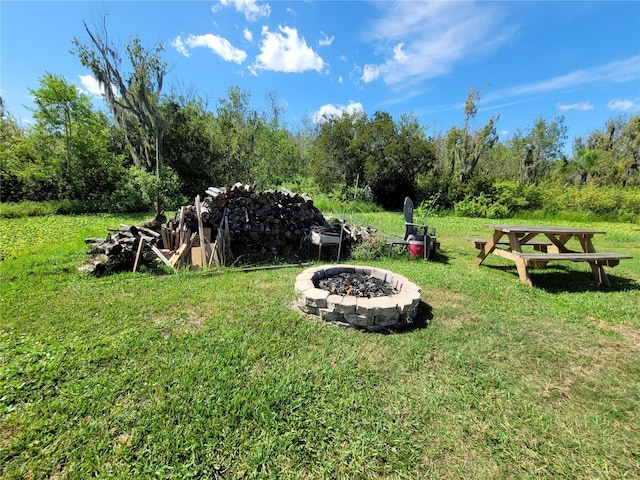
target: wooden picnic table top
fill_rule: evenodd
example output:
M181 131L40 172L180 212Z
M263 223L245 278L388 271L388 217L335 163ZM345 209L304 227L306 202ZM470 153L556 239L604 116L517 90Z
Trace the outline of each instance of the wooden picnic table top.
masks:
M614 253L597 253L592 242L592 237L597 234L605 234L605 231L581 228L527 225L511 225L487 224L483 226L494 230L493 237L485 242L475 244L481 249L473 263L479 266L490 253L514 261L521 281L532 287L532 282L528 272L528 267L544 266L549 261L557 260L564 261L582 261L589 262L593 275L601 285L610 286L608 278L604 270L604 266L617 266L619 260L632 257ZM533 238L540 234L545 235L553 245L543 247L544 253L522 253L522 246L534 245ZM565 245L572 237L579 240L582 252L577 252L567 249ZM505 234L509 239L508 248L501 248L497 245L505 244L501 240Z
M590 229L566 227L546 226L524 225L506 225L486 224L482 226L506 233L535 233L563 235L581 235L606 234L605 231Z

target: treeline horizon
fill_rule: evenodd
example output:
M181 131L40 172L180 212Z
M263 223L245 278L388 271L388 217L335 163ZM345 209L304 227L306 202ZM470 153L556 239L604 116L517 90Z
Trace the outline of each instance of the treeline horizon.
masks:
M483 125L475 126L480 92L470 88L464 108L463 121L444 132L431 132L409 112L395 119L386 111L343 113L339 116L326 116L317 123L307 119L292 130L282 123L284 108L275 91L267 93L268 111L251 107L251 92L232 85L211 110L197 94L161 93L166 67L157 50L147 51L136 37L127 47L125 61L106 39L106 32L89 32L91 40L84 44L74 38L75 53L104 87L107 112L95 108L90 98L61 76L45 72L38 88L30 91L34 99L33 126L22 128L0 100L0 201L5 202L67 200L85 203L87 211L138 211L175 208L211 186L230 186L237 182L254 185L260 189L277 188L287 184L369 201L385 209L400 209L405 195L418 202L435 202L437 207L464 215L500 218L522 210L555 211L577 209L631 219L640 215L640 115L614 117L590 133L572 139L572 153L566 156L567 128L561 115L551 119L537 116L528 127L516 130L511 137L501 142L496 129L498 114ZM129 72L115 67L128 63Z

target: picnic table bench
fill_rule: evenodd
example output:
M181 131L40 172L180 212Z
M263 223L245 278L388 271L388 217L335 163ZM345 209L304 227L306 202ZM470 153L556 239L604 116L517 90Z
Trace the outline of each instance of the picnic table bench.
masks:
M545 240L531 240L525 244L528 246L532 246L535 250L547 253L546 252L554 245L551 241ZM475 248L479 249L483 248L485 244L489 242L489 239L479 238L467 238L467 242L468 241L474 244ZM509 245L509 240L502 239L497 242L498 245Z
M588 262L591 268L593 276L601 285L610 286L609 280L604 270L604 266L611 267L618 265L620 260L633 258L628 255L616 253L606 253L596 252L591 239L597 234L603 234L607 232L588 229L536 226L483 225L494 230L493 236L488 239L468 239L480 250L474 262L477 265L481 265L489 254L494 254L513 261L516 265L520 280L525 284L532 286L532 282L528 271L528 267L535 268L546 266L549 261L561 261ZM571 238L577 238L583 251L579 252L567 248L566 244ZM523 252L522 248L528 246L540 253L533 253ZM534 240L539 235L547 238L541 240Z

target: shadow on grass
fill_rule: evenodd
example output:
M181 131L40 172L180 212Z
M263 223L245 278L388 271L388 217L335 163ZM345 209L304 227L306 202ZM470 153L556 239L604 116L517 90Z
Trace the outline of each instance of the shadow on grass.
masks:
M594 278L590 272L577 271L567 266L558 265L541 269L529 269L529 275L533 283L533 287L541 289L551 293L569 292L570 293L580 293L589 291L598 290L605 292L615 292L635 290L640 292L640 284L633 280L628 278L615 275L609 270L606 273L612 287L601 286ZM493 266L485 265L484 268L490 268L506 272L513 273L516 280L519 281L518 275L514 266Z
M375 325L366 327L362 327L362 330L369 333L393 334L406 333L419 329L427 328L433 317L432 307L423 301L420 301L416 309L416 316L410 321L405 322L392 326L386 327Z

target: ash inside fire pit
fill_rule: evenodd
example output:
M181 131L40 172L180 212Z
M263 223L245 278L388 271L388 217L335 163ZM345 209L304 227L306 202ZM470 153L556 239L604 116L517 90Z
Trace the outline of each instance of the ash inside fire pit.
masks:
M316 287L328 291L332 294L343 296L350 295L357 297L363 297L367 298L389 296L399 291L393 288L383 280L367 275L360 273L340 273L335 275L318 280Z

